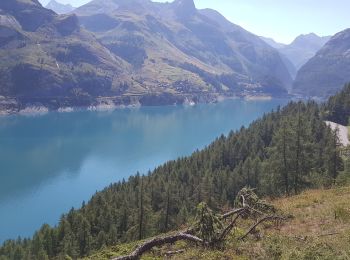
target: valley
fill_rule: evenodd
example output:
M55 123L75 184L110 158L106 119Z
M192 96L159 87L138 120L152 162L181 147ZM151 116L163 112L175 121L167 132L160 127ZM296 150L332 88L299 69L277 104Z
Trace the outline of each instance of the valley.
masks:
M0 260L57 260L222 259L350 259L350 222L349 191L350 183L349 132L350 126L350 29L346 29L348 3L318 2L276 1L134 0L0 0Z
M314 98L326 98L340 89L347 81L346 69L342 70L342 79L323 81L319 84L321 91L311 89L314 84L306 81L315 78L307 70L318 59L316 53L330 47L335 40L323 47L331 37L320 37L312 33L299 36L289 45L277 43L272 39L257 36L230 22L217 11L210 9L197 9L192 0L178 0L171 3L158 3L147 0L118 1L110 0L105 1L95 0L77 8L62 5L53 1L47 7L57 11L60 15L43 7L37 0L5 0L0 5L0 54L2 58L0 64L0 79L3 83L0 88L0 113L5 115L27 112L92 109L113 109L128 106L168 105L189 103L206 103L217 102L223 99L267 96L281 98L291 97ZM349 49L344 44L341 51L345 52ZM324 91L323 86L335 90ZM26 16L21 15L26 10L30 10ZM335 36L341 41L345 37ZM326 73L334 73L336 68ZM347 58L345 54L344 65Z
M59 15L42 7L36 0L27 1L21 0L12 1L6 0L0 4L1 14L0 25L4 33L0 39L1 45L0 80L7 83L0 87L1 102L0 106L3 113L16 113L29 107L44 107L50 110L70 108L85 108L91 106L105 106L164 105L181 104L188 100L196 103L216 101L226 97L243 97L249 95L269 95L275 97L287 97L287 87L292 85L292 80L277 51L265 43L261 39L227 20L214 10L197 10L192 0L176 1L171 4L154 3L147 0L119 1L117 5L111 0L107 1L96 0L74 10L71 14ZM22 18L22 13L27 9L31 10L28 17ZM26 24L35 17L36 23Z

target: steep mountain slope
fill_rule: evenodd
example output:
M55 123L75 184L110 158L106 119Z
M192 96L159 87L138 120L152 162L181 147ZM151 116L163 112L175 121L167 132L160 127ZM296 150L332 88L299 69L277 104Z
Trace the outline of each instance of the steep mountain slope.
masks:
M335 93L341 89L344 85L346 83L350 81L350 28L337 34L309 61L301 68L297 75L293 88L293 92L296 94L311 96L326 97Z
M282 53L280 53L280 56L286 67L288 71L292 78L292 79L296 79L295 78L297 74L297 70L295 66L291 60L285 55ZM291 91L292 87L292 84L288 89L288 91Z
M280 51L282 49L286 47L288 45L280 43L277 42L273 39L260 36L261 39L266 43L280 52L280 56L286 67L288 71L292 78L293 79L295 79L297 71L296 67L288 57ZM289 89L288 87L288 91L290 92L292 86L291 85Z
M71 12L75 9L72 5L68 4L62 4L56 1L56 0L52 0L44 7L52 10L58 14L66 14Z
M291 85L291 78L281 59L276 51L254 35L231 23L218 13L212 10L197 10L192 0L177 0L172 3L154 3L148 0L133 0L129 1L119 0L95 0L75 10L83 27L95 33L100 41L116 55L120 56L133 67L133 78L138 81L151 93L160 89L171 93L214 92L224 95L230 94L255 93L267 93L273 95L279 95L285 93L285 87Z
M53 11L43 8L37 0L2 0L0 4L0 83L0 95L5 96L7 101L1 105L3 109L16 111L28 105L43 105L54 108L62 106L80 105L84 106L89 105L99 96L110 96L120 92L120 83L114 80L115 76L121 78L123 74L127 73L129 66L126 62L115 56L107 49L95 40L94 36L79 27L77 17L73 15L66 15L62 16L56 15ZM8 102L9 98L15 98L12 103Z
M321 49L324 45L331 37L328 36L324 37L320 37L313 33L298 36L292 43L283 47L278 50L289 59L294 65L297 70L298 70Z

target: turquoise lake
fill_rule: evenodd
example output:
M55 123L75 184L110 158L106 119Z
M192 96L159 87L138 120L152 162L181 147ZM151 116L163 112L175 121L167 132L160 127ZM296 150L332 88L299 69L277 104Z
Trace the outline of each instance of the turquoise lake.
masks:
M169 160L186 155L209 144L218 136L238 129L243 125L247 126L261 115L287 103L287 100L277 99L266 101L247 101L236 99L214 104L203 104L190 107L181 106L149 107L130 109L122 109L111 112L93 112L51 113L39 116L16 116L0 117L0 243L9 238L28 237L45 222L53 226L58 222L61 215L73 207L79 207L83 201L87 202L94 193L112 183L129 177L138 171L144 173Z

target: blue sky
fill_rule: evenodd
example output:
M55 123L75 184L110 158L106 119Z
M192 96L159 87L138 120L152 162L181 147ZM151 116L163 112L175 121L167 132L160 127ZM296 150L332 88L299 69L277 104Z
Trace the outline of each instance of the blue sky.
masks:
M350 0L195 0L197 8L211 8L218 11L231 21L258 35L270 37L280 42L289 43L298 35L313 32L321 36L332 35L342 30L350 27L349 11L350 9ZM62 3L70 3L75 6L79 6L90 1L88 0L56 0ZM49 0L39 0L45 5ZM165 0L156 0L160 2L168 2Z

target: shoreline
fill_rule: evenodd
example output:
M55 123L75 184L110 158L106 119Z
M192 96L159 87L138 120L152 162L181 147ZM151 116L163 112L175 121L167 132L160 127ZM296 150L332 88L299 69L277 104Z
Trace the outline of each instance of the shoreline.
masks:
M250 95L246 96L243 98L247 101L266 101L271 100L274 98L270 95L259 95L255 96Z
M219 103L228 100L241 99L247 101L268 101L274 99L291 99L291 96L276 96L276 97L269 95L244 95L240 96L234 95L227 96L221 95L214 95L210 94L206 96L166 96L165 99L160 98L153 103L146 99L146 102L139 97L138 98L130 96L128 102L120 102L121 97L100 97L88 102L81 102L86 104L84 105L69 105L68 101L63 103L68 103L67 105L57 105L58 101L50 98L49 102L32 102L34 103L27 102L23 103L17 101L17 98L10 97L8 98L0 96L0 117L4 117L13 115L32 116L37 116L44 115L51 112L68 113L82 111L111 112L120 109L131 109L143 107L160 106L184 106L189 107L201 104L208 104ZM51 103L56 103L55 106ZM44 103L50 103L45 105Z

